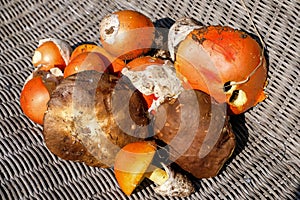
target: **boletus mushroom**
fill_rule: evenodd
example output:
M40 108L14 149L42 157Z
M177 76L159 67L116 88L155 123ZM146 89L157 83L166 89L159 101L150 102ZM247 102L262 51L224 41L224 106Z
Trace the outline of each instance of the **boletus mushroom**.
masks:
M120 148L131 142L142 140L148 136L148 131L147 127L149 120L147 113L147 105L142 96L132 85L130 81L125 77L119 78L109 74L93 71L83 71L65 78L52 93L44 119L44 138L47 146L51 152L63 159L83 162L90 166L107 167L113 166L115 157Z
M228 120L228 115L226 115L227 108L225 103L218 103L211 97L205 93L197 90L184 90L176 100L175 102L173 101L166 102L159 107L156 114L154 123L155 137L166 143L166 146L161 149L166 149L168 150L171 162L176 162L181 168L190 173L197 178L206 178L216 176L225 162L231 155L235 147L235 137Z

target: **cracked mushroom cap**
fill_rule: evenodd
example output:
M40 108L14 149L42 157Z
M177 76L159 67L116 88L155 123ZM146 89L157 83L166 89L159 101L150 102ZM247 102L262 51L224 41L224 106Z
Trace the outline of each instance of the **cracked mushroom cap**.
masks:
M122 147L129 143L142 140L148 136L147 126L149 122L147 111L147 106L143 99L142 95L134 88L129 80L124 77L120 79L111 75L94 71L84 71L68 77L62 81L60 85L52 93L44 120L44 138L47 146L51 152L63 159L83 162L90 166L109 167L113 165L116 154Z
M175 102L166 102L159 107L155 116L154 127L156 137L167 144L165 149L168 149L170 158L169 158L172 162L176 162L181 168L198 178L206 178L216 176L219 171L225 162L231 155L235 147L235 137L233 133L226 114L226 103L218 104L208 95L200 91L194 90L184 90Z

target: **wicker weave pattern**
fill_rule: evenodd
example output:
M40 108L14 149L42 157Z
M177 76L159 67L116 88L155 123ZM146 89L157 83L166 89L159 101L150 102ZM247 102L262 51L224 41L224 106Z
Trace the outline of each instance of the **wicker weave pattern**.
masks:
M33 123L23 115L19 105L19 95L25 80L32 70L31 57L39 39L54 37L67 40L72 45L85 41L98 42L99 34L98 25L103 16L113 11L121 9L134 9L140 11L148 16L153 20L164 18L176 19L184 16L192 17L205 24L216 24L227 25L253 32L253 28L242 5L237 1L218 1L214 0L188 1L163 0L159 1L151 0L147 1L131 0L106 0L102 1L88 0L84 1L48 0L23 1L19 0L0 0L0 168L1 176L0 199L173 199L163 198L154 194L152 182L146 181L131 197L126 197L118 187L111 169L100 169L88 167L83 164L65 161L59 159L51 154L44 145L42 137L42 127ZM300 199L300 176L299 172L300 164L299 156L300 148L300 123L299 116L300 94L299 80L300 74L300 31L299 27L300 19L297 15L300 9L300 4L298 0L254 0L246 2L246 6L251 10L251 14L266 44L269 58L269 84L267 88L269 95L268 99L244 115L233 117L232 121L238 140L238 146L233 157L220 174L215 178L199 180L196 184L198 188L196 193L185 199Z

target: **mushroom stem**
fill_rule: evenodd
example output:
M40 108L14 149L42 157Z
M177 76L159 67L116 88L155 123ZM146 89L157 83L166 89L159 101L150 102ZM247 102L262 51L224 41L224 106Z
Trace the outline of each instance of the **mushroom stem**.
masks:
M145 177L149 179L155 183L155 184L160 185L164 184L167 180L168 180L169 176L166 171L160 168L157 168L152 171L153 172L147 173L146 172ZM150 167L152 167L151 165Z
M146 177L151 180L158 185L154 190L157 194L159 194L163 196L171 196L186 197L193 193L195 191L194 186L191 180L186 175L179 172L175 172L174 170L162 163L164 170L160 168L156 168L149 174L150 173L145 174ZM152 167L154 166L149 166Z

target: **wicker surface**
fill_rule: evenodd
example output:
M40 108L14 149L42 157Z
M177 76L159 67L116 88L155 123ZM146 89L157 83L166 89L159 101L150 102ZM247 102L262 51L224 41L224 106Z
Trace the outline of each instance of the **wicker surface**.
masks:
M41 126L35 124L23 115L19 105L19 95L25 80L32 70L31 57L39 39L50 37L65 39L73 45L80 42L89 41L98 43L98 25L101 18L110 12L121 9L134 9L142 12L154 20L168 17L174 19L184 16L192 17L206 24L218 24L227 25L253 32L253 28L247 17L244 9L238 1L199 1L177 1L173 0L149 1L128 0L120 1L108 0L98 1L88 0L84 1L50 0L31 1L11 0L0 0L0 170L1 174L0 199L7 199L164 199L155 195L153 189L154 185L149 181L144 182L131 197L126 197L117 186L112 170L87 167L84 164L60 160L49 152L43 143ZM232 118L234 129L238 139L238 146L234 156L218 176L214 178L200 180L197 184L197 192L187 199L300 199L300 176L299 172L300 164L299 156L300 148L300 140L299 136L300 126L299 114L300 96L299 92L300 60L300 35L299 27L300 21L297 15L300 9L300 4L298 0L256 0L246 2L247 7L251 9L254 20L267 45L269 60L269 83L267 87L268 99L250 111L243 115Z

